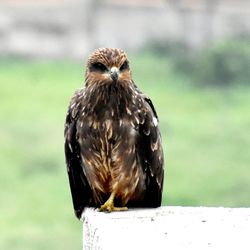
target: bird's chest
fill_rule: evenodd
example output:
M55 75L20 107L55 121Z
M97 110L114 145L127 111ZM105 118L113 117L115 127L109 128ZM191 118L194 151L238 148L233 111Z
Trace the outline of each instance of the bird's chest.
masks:
M126 150L131 147L136 143L136 139L138 135L138 125L135 120L139 118L134 118L133 115L135 116L137 112L132 113L128 108L128 112L124 113L117 113L112 109L107 109L106 107L105 111L98 111L102 113L96 113L94 112L87 114L79 120L78 125L78 131L79 137L81 141L81 145L89 151L98 155L102 154L102 158L105 157L111 158L119 149L119 153Z
M85 112L83 117L81 119L82 128L86 133L90 133L97 134L102 137L106 137L109 139L114 139L117 137L122 136L129 135L133 129L137 129L140 122L140 115L142 114L142 110L138 108L135 101L127 101L121 100L117 101L117 106L114 102L113 104L112 97L108 103L99 103L91 108Z
M97 102L96 104L92 103L88 103L80 116L78 122L77 129L82 150L86 154L93 155L99 159L101 157L100 161L104 163L104 157L108 159L117 159L116 155L120 155L126 151L130 152L132 147L134 149L139 133L139 125L143 123L145 110L143 110L140 99L135 97L130 100L128 99L114 99L110 98L108 102L104 103Z
M86 120L85 125L82 125L81 129L83 134L87 137L91 137L95 139L99 139L103 141L103 143L110 145L110 144L114 144L119 140L124 140L132 136L133 137L137 132L137 128L133 121L126 117L115 119L109 116L101 119L96 119L92 117L88 117Z

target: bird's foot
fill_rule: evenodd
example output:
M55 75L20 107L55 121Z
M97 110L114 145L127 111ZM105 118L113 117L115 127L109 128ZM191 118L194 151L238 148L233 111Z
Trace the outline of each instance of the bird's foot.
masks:
M108 204L104 203L99 209L98 211L101 212L107 212L111 213L109 212L120 211L126 211L129 209L126 207L116 207L113 205Z
M115 194L113 193L112 193L108 200L102 205L101 206L98 211L101 212L106 212L121 211L126 211L129 209L126 207L115 207L114 204L114 198Z

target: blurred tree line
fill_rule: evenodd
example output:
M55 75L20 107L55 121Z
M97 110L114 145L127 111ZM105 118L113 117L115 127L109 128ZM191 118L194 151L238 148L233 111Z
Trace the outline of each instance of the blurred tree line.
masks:
M151 51L159 56L167 58L172 61L176 73L182 74L190 79L195 85L202 86L219 86L223 87L227 86L238 85L250 86L250 37L239 37L221 41L211 46L197 50L190 49L182 43L178 42L157 42L149 45Z

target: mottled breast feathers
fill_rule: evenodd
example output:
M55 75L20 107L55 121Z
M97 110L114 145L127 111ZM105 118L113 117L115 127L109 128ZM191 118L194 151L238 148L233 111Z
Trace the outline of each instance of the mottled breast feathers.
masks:
M65 153L73 203L76 215L79 219L85 206L100 207L106 200L110 201L111 197L116 205L131 207L158 207L161 203L164 172L163 168L163 153L157 115L151 100L142 93L133 82L127 56L121 49L98 49L88 59L86 72L85 87L77 91L71 100L66 118L65 129Z

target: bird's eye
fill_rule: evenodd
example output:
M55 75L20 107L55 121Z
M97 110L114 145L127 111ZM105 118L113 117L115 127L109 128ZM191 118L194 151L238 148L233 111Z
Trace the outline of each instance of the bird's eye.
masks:
M120 68L120 71L123 71L129 68L129 65L127 59L122 65Z
M105 65L101 63L97 62L99 63L95 63L91 65L91 71L101 71L102 72L107 71L107 69Z

